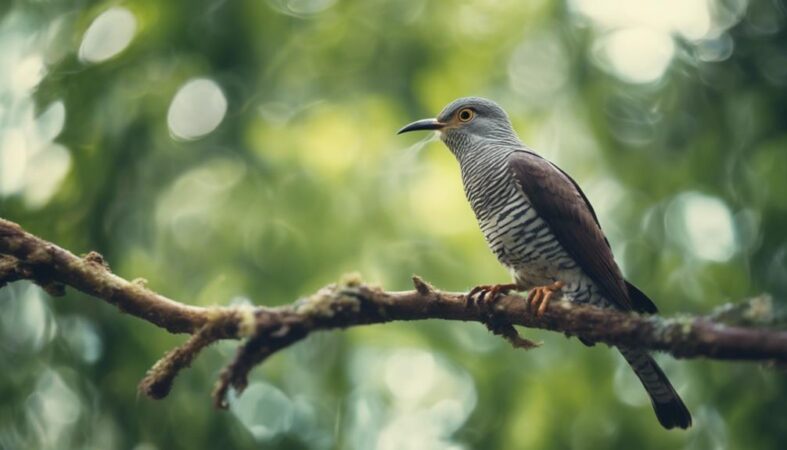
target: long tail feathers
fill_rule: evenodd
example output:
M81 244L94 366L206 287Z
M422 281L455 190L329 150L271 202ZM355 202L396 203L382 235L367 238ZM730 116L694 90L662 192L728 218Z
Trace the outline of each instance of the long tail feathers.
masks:
M658 309L651 299L638 288L629 282L625 281L628 293L632 303L633 309L638 312L652 314L658 313Z
M666 429L679 428L685 429L691 426L692 420L690 413L662 370L648 353L640 350L621 348L619 349L642 383L650 397L654 410L659 421Z

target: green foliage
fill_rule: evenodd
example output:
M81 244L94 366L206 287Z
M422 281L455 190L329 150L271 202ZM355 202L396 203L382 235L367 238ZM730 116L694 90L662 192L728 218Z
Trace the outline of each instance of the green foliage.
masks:
M487 249L464 198L455 161L439 142L393 134L405 122L434 115L454 97L484 94L506 107L525 142L573 174L593 202L624 271L665 313L706 312L724 302L768 292L779 302L787 295L787 89L787 6L779 0L662 2L571 1L437 2L364 0L218 0L34 2L17 0L0 8L0 215L75 252L100 251L120 276L147 279L150 288L190 304L287 304L352 270L391 289L409 289L413 272L445 290L464 290L476 284L507 281L507 275ZM249 390L226 412L213 411L208 394L221 366L234 355L232 342L208 350L177 381L171 395L159 403L137 396L135 384L163 352L183 340L76 292L56 300L21 282L0 292L0 449L31 448L267 448L271 449L640 448L779 448L787 439L784 376L753 365L660 360L696 418L689 432L661 430L635 377L607 347L588 348L550 333L526 331L525 337L546 342L536 351L516 351L475 323L400 323L314 336L256 368Z

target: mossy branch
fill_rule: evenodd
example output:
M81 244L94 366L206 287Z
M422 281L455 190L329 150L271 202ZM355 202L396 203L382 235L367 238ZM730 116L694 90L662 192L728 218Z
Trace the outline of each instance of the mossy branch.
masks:
M189 366L203 348L221 339L242 339L235 358L223 371L214 390L214 404L225 408L228 389L244 390L250 370L276 352L297 342L315 331L389 322L434 319L481 322L518 348L533 348L536 344L520 337L513 325L552 330L591 341L667 352L679 358L702 358L787 363L787 330L773 328L784 325L784 314L775 310L770 297L763 296L715 310L706 316L684 316L673 318L642 315L554 301L541 318L529 313L524 299L517 295L506 295L493 302L468 300L465 293L441 292L417 277L413 278L415 291L390 292L364 283L358 277L348 277L290 305L279 307L197 307L183 304L152 291L142 284L124 279L112 273L108 265L98 253L92 252L82 257L26 232L16 224L0 218L0 288L9 282L25 279L37 283L53 295L62 295L68 286L114 305L122 312L138 317L172 333L188 333L192 336L181 346L169 352L150 369L138 388L152 398L163 398L168 394L179 371Z

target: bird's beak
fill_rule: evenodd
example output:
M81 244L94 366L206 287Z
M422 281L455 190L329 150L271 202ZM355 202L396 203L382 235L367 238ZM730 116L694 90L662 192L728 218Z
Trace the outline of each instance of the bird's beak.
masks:
M413 131L424 130L439 130L443 128L446 124L439 121L433 118L424 119L413 122L400 129L396 134L400 134Z

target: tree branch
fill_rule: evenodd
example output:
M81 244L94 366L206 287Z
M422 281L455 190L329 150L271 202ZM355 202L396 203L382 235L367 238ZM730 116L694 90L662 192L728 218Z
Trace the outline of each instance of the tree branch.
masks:
M772 326L784 326L784 314L775 310L769 297L761 296L741 304L724 306L707 316L666 318L604 309L561 301L553 302L541 318L529 313L524 299L517 295L506 295L494 301L467 300L466 294L438 291L418 277L413 278L415 291L391 292L363 283L358 276L350 276L290 305L279 307L199 307L182 304L148 289L140 282L128 281L113 274L98 252L81 257L28 233L16 224L0 219L0 287L9 282L26 279L41 285L54 295L62 295L64 286L69 286L114 305L123 312L141 318L173 333L187 333L192 335L183 345L169 352L150 369L138 388L152 398L163 398L168 394L179 371L189 366L202 349L220 339L245 339L232 362L223 370L214 390L214 404L225 408L228 389L244 390L250 370L276 352L297 342L316 331L395 321L435 319L481 322L517 347L530 348L538 345L520 337L513 325L552 330L592 341L667 352L679 358L703 357L724 360L739 360L787 363L787 332Z

